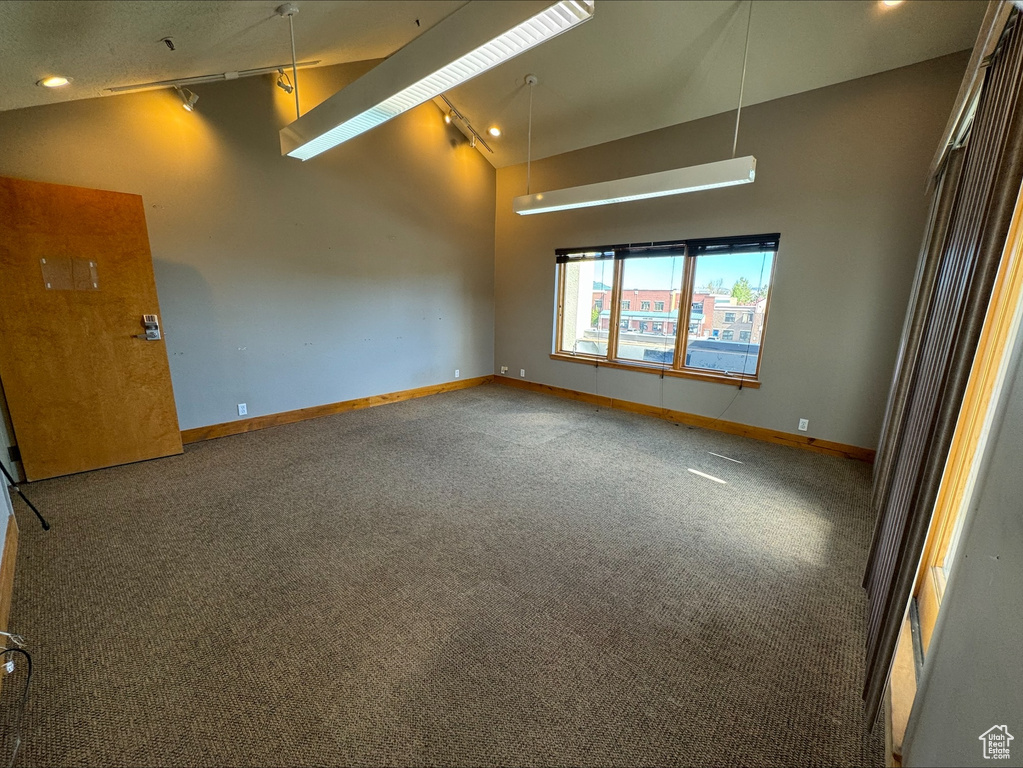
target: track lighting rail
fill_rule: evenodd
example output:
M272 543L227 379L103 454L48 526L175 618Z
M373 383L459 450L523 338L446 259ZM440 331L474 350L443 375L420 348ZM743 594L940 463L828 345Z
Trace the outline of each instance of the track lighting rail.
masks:
M493 149L487 143L480 133L473 128L470 122L452 103L444 93L439 96L449 108L449 115L453 118L458 120L471 135L472 145L480 144L489 152L493 153Z
M187 86L204 83L215 82L272 73L276 73L283 68L292 68L292 62L287 62L283 64L237 71L158 81L139 84L110 87L104 90L111 92L123 92L165 88L179 86ZM297 62L296 67L309 67L318 65L320 60Z

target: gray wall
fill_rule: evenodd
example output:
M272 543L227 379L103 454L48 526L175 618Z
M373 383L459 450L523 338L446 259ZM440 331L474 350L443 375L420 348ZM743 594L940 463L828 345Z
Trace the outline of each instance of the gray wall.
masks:
M757 180L753 185L597 208L521 217L512 213L512 197L525 193L525 165L498 171L495 362L538 382L715 417L743 423L795 433L799 417L809 417L811 436L858 446L875 447L927 211L923 182L956 94L967 60L966 52L743 109L737 154L758 157ZM563 247L780 231L781 241L761 372L762 387L737 393L735 387L551 360L554 295L554 248ZM735 114L729 113L533 162L531 192L536 192L729 158Z
M1020 470L1023 448L1023 334L1015 342L1015 358L999 406L1001 413L995 422L950 575L907 731L904 766L977 766L993 764L1023 766L1023 544L1023 474ZM1010 744L1011 760L984 760L979 736L995 725L1005 725L1015 738Z
M278 129L294 118L293 101L267 76L194 87L200 98L196 112L186 114L172 91L138 93L0 113L0 175L141 194L144 199L179 419L182 429L237 419L236 404L244 401L254 416L439 383L453 378L456 367L464 378L493 372L493 273L495 170L453 128L444 125L439 111L431 102L307 163L279 156ZM372 61L300 72L304 111L371 67Z

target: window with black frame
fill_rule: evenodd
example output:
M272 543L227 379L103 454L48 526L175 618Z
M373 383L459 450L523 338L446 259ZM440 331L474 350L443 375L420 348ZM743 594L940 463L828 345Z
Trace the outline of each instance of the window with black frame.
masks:
M681 376L758 385L771 288L780 236L773 234L557 250L557 333L552 357Z

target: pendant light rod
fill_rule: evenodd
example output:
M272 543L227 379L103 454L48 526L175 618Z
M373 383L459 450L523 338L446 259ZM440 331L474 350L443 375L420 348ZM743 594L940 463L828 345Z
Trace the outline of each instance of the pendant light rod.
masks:
M287 16L289 23L292 57L292 75L293 89L295 101L296 119L301 117L299 105L299 86L297 74L297 61L293 21L295 16L300 10L292 3L286 3L276 8L276 13L281 16Z
M297 74L297 62L293 22L293 15L289 15L289 23L292 52L292 76L294 87L294 91L296 114L296 118L301 116L299 104L299 84Z
M529 104L528 119L527 142L527 168L526 191L527 197L530 193L531 171L531 144L532 122L533 96L533 87L538 84L538 79L535 74L530 74L525 77L525 82L529 87Z
M732 158L736 157L737 141L742 105L747 64L753 3L753 0L749 0L749 6L746 35L741 78L739 96L733 141Z

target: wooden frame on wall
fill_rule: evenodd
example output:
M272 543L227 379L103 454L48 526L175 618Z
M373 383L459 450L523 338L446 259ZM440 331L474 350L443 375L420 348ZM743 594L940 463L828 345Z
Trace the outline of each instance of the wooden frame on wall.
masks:
M763 251L773 253L770 270L766 276L768 291L764 302L763 319L755 372L751 374L738 374L685 365L688 346L689 312L695 287L696 266L699 258L713 258L716 254L692 253L689 242L649 243L632 246L620 245L558 250L559 261L556 272L556 301L551 359L655 374L672 377L693 379L759 389L764 345L767 330L780 235L772 234L696 240L691 243L704 247L708 244L751 244L761 241L771 242L774 247L765 247ZM618 351L622 306L624 264L629 258L626 254L630 249L655 247L684 249L684 266L680 288L680 301L675 310L675 340L671 365L647 363L620 357ZM571 262L562 259L573 258L578 262L587 260L584 254L607 254L614 251L613 281L608 316L607 350L605 355L564 350L566 271ZM592 261L607 260L607 255L600 259L591 258ZM683 307L687 310L683 321Z
M1023 187L1020 188L977 348L938 493L914 588L920 612L921 633L929 642L941 603L945 569L955 537L961 526L961 518L969 502L992 424L997 395L1006 376L1013 340L1019 332L1023 310Z

